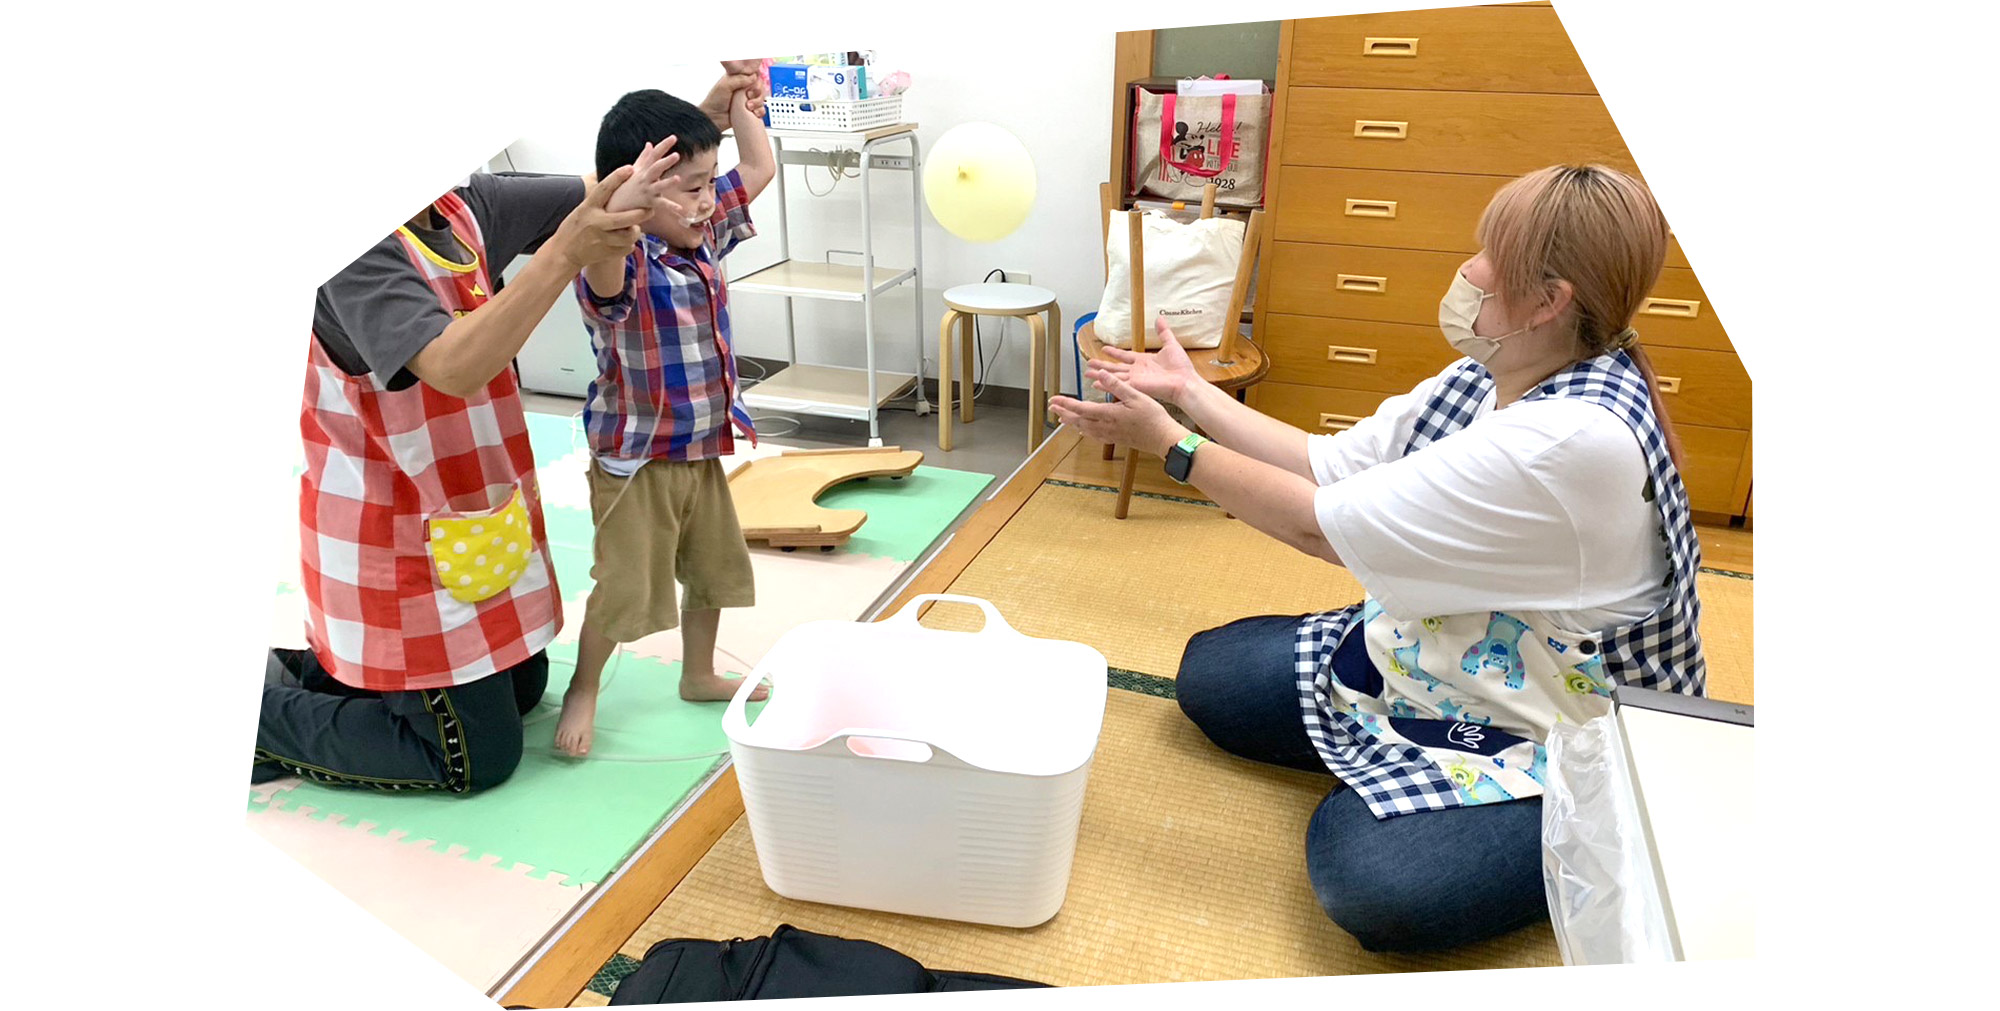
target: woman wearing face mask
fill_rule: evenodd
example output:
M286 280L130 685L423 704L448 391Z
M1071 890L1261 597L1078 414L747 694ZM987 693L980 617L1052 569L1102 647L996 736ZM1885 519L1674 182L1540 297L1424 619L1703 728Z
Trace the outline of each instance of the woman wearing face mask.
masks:
M1086 373L1113 403L1057 399L1056 413L1088 436L1166 456L1168 472L1262 532L1350 571L1368 592L1365 601L1324 614L1248 618L1192 637L1178 673L1181 708L1216 745L1243 758L1334 775L1341 781L1309 820L1307 874L1328 915L1372 951L1417 951L1455 947L1524 926L1547 916L1540 866L1540 802L1549 728L1606 714L1616 683L1700 695L1705 677L1694 580L1701 558L1679 469L1681 452L1631 322L1664 264L1667 223L1638 181L1602 166L1555 166L1512 181L1493 198L1476 228L1482 251L1463 265L1439 304L1442 335L1464 358L1339 435L1310 434L1253 411L1199 379L1163 324L1163 350L1139 356L1113 348ZM1190 433L1159 402L1175 404L1207 437Z

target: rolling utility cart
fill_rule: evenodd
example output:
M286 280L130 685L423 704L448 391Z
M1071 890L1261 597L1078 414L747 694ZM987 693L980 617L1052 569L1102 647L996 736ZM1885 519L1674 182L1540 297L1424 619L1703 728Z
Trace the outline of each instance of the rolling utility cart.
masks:
M919 416L930 412L921 380L924 345L921 290L921 224L923 220L919 143L914 124L900 122L901 100L899 96L854 102L767 100L778 171L780 262L729 282L732 291L772 294L787 299L786 324L790 364L742 393L742 402L749 408L868 421L870 447L881 447L880 408L914 386ZM860 250L829 250L822 260L795 259L790 245L785 171L786 165L823 166L838 170L858 167L863 219ZM795 300L801 298L861 304L866 363L863 369L801 363L797 349ZM877 265L871 175L877 168L907 171L911 179L912 221L911 266L904 268ZM881 372L876 363L877 299L904 282L916 286L911 340L916 350L917 374ZM906 145L908 154L880 154L877 149ZM833 262L836 252L859 258L859 264Z

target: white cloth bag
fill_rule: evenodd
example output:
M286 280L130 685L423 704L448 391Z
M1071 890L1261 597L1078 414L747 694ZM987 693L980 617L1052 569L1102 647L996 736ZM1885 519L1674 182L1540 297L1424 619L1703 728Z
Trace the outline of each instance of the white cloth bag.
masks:
M1182 222L1160 213L1143 214L1144 308L1149 317L1142 327L1148 349L1161 347L1152 319L1164 317L1181 345L1190 348L1218 348L1228 325L1232 291L1247 229L1243 221L1219 217ZM1129 349L1133 347L1128 212L1113 211L1106 243L1108 259L1107 282L1093 326L1100 342Z

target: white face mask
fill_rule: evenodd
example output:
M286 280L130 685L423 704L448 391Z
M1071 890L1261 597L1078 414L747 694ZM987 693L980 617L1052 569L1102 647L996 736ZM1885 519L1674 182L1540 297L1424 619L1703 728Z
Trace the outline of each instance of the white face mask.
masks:
M1501 340L1526 331L1527 327L1493 338L1479 336L1472 330L1484 300L1493 294L1480 290L1461 274L1455 273L1451 286L1440 302L1439 322L1445 338L1456 351L1483 365L1487 363L1499 349Z

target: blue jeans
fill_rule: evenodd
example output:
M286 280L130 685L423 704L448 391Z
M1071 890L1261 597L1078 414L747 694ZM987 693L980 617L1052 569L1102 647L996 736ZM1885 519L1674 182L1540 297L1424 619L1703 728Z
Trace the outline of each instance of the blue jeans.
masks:
M1337 785L1310 818L1305 841L1307 873L1316 896L1329 917L1372 952L1410 952L1448 949L1493 937L1546 919L1547 909L1541 866L1540 797L1376 819L1358 794ZM1244 619L1191 637L1181 662L1177 691L1181 709L1221 749L1254 761L1324 774L1328 772L1305 732L1294 665L1294 644L1301 617L1265 616ZM1335 669L1349 670L1368 661L1357 637L1344 644Z

